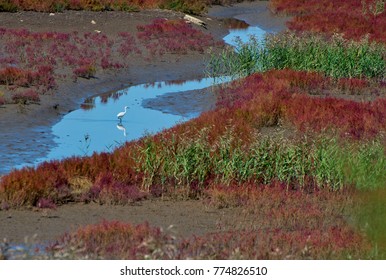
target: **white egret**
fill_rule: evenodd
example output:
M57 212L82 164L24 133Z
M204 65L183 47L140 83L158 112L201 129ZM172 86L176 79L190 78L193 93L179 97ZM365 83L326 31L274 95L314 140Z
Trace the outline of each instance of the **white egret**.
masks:
M121 123L122 121L122 119L126 113L127 108L130 108L127 106L125 106L124 109L126 111L118 113L117 116L117 117L120 121Z

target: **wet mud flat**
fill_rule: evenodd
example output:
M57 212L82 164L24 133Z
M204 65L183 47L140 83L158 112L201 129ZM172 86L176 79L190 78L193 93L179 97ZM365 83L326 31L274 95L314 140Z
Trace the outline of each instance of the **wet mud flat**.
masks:
M56 209L38 210L16 210L0 211L0 237L14 243L19 243L24 242L26 237L35 242L44 242L58 238L63 234L77 229L78 227L101 222L107 220L117 220L128 223L137 224L147 222L151 225L160 227L172 234L179 237L188 237L194 235L200 235L209 232L215 232L222 228L229 228L229 226L235 218L235 213L234 209L217 209L206 205L204 202L192 200L188 201L172 201L158 199L154 200L148 200L125 206L101 205L93 203L87 204L72 204L60 206Z

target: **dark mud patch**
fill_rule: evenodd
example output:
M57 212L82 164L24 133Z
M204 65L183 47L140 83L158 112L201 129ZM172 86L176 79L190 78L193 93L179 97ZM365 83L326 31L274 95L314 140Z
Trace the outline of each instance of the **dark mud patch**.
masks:
M201 201L194 200L184 201L171 201L156 199L158 200L148 200L131 205L121 206L92 204L83 204L63 205L54 210L16 210L0 211L0 238L13 243L20 243L24 241L26 237L34 237L34 241L39 242L45 242L50 240L54 240L63 234L77 229L78 227L101 222L105 220L111 221L116 220L129 223L136 224L148 222L153 226L160 227L179 237L188 237L194 235L199 235L211 232L215 232L229 227L229 226L235 218L233 209L217 209L206 205Z
M193 90L175 93L166 94L156 98L147 99L142 102L142 107L158 110L166 113L184 116L185 117L193 117L197 116L201 113L214 109L216 101L215 92L214 86L198 90Z

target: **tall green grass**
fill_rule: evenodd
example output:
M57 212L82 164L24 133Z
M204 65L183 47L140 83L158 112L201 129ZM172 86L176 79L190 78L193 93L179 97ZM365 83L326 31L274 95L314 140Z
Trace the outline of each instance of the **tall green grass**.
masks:
M171 139L147 137L144 141L145 145L138 146L137 165L137 171L145 175L143 181L144 187L155 185L171 186L175 188L194 185L203 186L211 182L227 184L246 182L255 182L265 184L277 180L293 186L306 187L310 185L329 188L334 191L349 186L354 186L360 189L376 189L386 187L386 156L384 146L377 141L365 143L338 142L335 138L322 137L316 140L309 140L305 139L294 141L273 139L258 136L249 144L242 143L231 129L216 139L209 139L208 134L209 129L206 128L197 132L197 137L192 139L179 135L172 135Z
M223 76L230 77L232 80L248 76L255 72L261 71L262 69L260 65L262 56L264 52L263 47L253 35L248 42L244 43L238 38L236 38L236 47L227 46L221 53L211 55L206 68L207 75L211 77L219 77Z
M304 33L300 35L291 32L287 32L276 35L269 35L263 42L259 43L255 38L251 38L247 43L237 42L237 46L235 52L230 48L226 49L219 55L213 55L210 59L208 63L207 71L210 76L228 75L236 78L246 76L254 72L289 68L296 70L316 71L335 78L347 77L348 78L368 78L380 80L384 80L386 72L386 48L383 44L372 42L365 38L358 42L344 39L343 37L337 34L328 39L324 36Z
M317 143L315 153L315 175L319 183L327 184L335 189L340 188L346 185L352 185L361 190L372 190L386 187L386 159L385 148L379 141L373 141L365 143L338 143L336 139L332 139L324 138Z

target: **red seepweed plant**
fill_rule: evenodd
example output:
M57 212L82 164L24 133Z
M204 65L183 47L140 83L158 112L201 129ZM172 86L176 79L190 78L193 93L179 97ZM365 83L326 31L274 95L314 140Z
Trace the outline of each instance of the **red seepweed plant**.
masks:
M143 43L152 56L157 54L161 55L165 53L165 52L181 54L185 54L189 51L196 51L203 52L205 47L216 45L213 37L198 30L193 28L193 27L182 20L155 19L151 24L145 25L140 25L137 27L138 31L137 38Z
M346 38L351 39L359 40L368 34L371 41L386 42L386 17L385 2L376 0L311 0L307 1L299 0L272 0L271 5L274 10L279 13L286 13L296 16L288 22L288 27L293 30L300 31L312 30L310 31L321 32L330 34L337 33L343 33Z
M334 97L334 93L344 89L344 93L351 91L355 93L359 91L372 90L367 81L357 79L353 81L346 79L339 79L335 81L329 78L324 78L321 74L305 72L299 72L292 70L274 70L263 74L255 74L244 79L242 83L236 82L230 87L222 89L219 94L218 106L226 108L234 114L242 114L244 122L249 120L264 126L276 125L280 122L289 124L302 131L322 132L331 130L337 132L342 136L358 139L375 137L386 130L385 121L386 115L385 98L380 97L370 101L355 101ZM379 88L384 91L384 85L373 90L378 93ZM309 96L308 91L319 96ZM330 96L325 94L331 92ZM346 84L349 84L348 90Z
M39 94L35 91L31 89L20 93L16 93L12 95L12 99L15 103L20 104L38 103L40 100Z
M120 259L124 258L131 259L142 259L146 256L151 255L155 258L164 258L168 259L168 247L173 241L172 237L162 232L161 228L150 227L148 223L137 225L126 224L121 222L115 221L109 222L105 221L98 224L86 226L79 229L74 234L66 234L46 250L53 252L55 256L65 254L77 258L82 256L93 259L101 258L114 259ZM158 250L158 253L154 252L154 248Z
M325 189L289 190L280 183L276 182L269 185L215 186L209 190L209 207L232 207L234 214L219 223L223 225L218 232L182 238L177 238L165 233L159 228L154 228L145 223L136 226L119 222L106 222L81 228L74 232L66 234L51 246L50 251L57 255L66 253L75 258L85 257L89 258L150 259L329 259L366 258L370 257L371 246L368 240L347 223L344 217L353 209L353 201L350 194L346 192L331 192Z
M94 77L102 70L115 70L129 67L130 57L139 56L154 59L154 55L162 55L166 53L184 54L191 51L203 52L204 48L217 44L212 36L192 27L182 20L155 19L151 24L138 26L138 36L125 32L120 32L116 38L110 38L104 34L88 32L84 33L74 32L69 33L51 32L32 32L26 29L14 29L0 28L0 75L0 85L5 85L9 91L22 87L29 87L38 93L43 94L57 88L58 81L81 78L89 79ZM149 52L143 54L140 48L141 44L145 46Z

